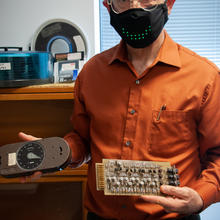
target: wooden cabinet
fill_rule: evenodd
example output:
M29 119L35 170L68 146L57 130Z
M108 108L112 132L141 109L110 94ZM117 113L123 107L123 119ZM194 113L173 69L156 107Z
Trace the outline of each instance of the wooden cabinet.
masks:
M83 209L83 201L87 177L87 166L85 165L77 169L73 169L67 168L61 172L43 175L39 180L29 183L21 184L19 178L7 179L0 176L0 213L2 219L20 219L24 220L29 219L35 220L36 219L56 219L75 220L86 219L86 210ZM22 131L37 137L46 137L57 136L62 137L71 130L70 118L74 105L74 94L73 92L74 84L47 84L49 85L32 86L17 88L0 88L0 146L9 143L13 143L21 140L18 139L18 132ZM19 212L13 209L21 207L22 208ZM43 202L46 198L47 202Z

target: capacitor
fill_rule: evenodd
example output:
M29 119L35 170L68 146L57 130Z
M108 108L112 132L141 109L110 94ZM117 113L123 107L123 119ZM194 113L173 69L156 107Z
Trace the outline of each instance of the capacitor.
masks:
M116 177L112 177L111 180L111 182L116 182L117 178Z
M133 184L135 182L135 178L133 177L131 177L130 180Z
M142 181L140 181L139 186L142 187L144 186L144 182Z
M156 183L155 185L155 182L152 182L148 185L151 187L155 187Z
M115 187L119 187L120 186L120 182L116 182L115 185Z

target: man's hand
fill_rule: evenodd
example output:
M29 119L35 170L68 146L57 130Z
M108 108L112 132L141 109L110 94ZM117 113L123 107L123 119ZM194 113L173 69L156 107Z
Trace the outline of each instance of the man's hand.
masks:
M38 172L40 171L36 172L32 175L25 177L21 177L20 180L21 183L30 182L38 179L42 176L42 172ZM31 135L28 135L22 132L19 132L18 137L23 141L30 141L39 140L40 138L35 137Z
M188 215L199 212L202 209L203 205L203 201L198 193L192 189L188 187L177 187L165 185L161 186L161 192L168 195L166 197L158 196L142 196L143 199L147 202L154 203L163 206L166 212L171 213L169 212L173 212L181 214L186 214Z

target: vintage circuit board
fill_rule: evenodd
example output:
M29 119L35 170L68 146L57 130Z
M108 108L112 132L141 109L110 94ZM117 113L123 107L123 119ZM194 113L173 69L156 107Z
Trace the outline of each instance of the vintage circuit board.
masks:
M96 163L96 180L97 190L104 190L104 195L126 195L130 196L139 195L163 195L160 191L160 186L165 184L166 185L180 186L178 170L175 166L172 167L169 162L163 162L141 161L127 160L107 159L103 159L102 163Z

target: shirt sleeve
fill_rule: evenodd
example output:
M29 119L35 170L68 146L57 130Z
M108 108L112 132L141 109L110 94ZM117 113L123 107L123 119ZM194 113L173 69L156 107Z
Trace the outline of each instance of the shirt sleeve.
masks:
M73 126L73 130L64 137L65 141L67 142L70 147L72 151L72 157L71 166L74 168L78 167L87 162L90 160L90 156L89 137L89 127L90 121L88 116L86 112L84 104L80 97L80 77L78 76L75 83L74 90L74 108L73 113L71 117L71 122Z
M192 188L198 192L203 200L204 204L203 210L213 203L220 201L220 191L219 193L220 185L220 75L217 73L206 87L201 101L201 115L200 120L198 126L198 135L199 139L200 153L202 165L202 170L201 174L196 183Z

